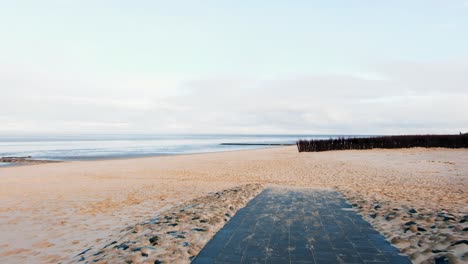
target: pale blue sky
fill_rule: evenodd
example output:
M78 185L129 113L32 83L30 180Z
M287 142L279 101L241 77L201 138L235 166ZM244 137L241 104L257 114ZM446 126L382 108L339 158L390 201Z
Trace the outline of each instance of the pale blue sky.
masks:
M8 125L0 127L0 132L45 132L52 131L75 132L169 132L316 133L364 133L447 132L468 128L468 118L456 114L467 109L463 100L467 99L468 27L468 1L223 1L164 1L56 0L26 1L0 1L0 89L3 95L0 100L5 109L0 115L0 121ZM249 97L266 99L250 101Z

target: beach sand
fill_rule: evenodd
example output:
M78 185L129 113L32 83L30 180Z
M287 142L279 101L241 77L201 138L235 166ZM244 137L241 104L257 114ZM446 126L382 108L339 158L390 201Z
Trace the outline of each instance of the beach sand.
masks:
M468 149L440 149L366 150L334 151L315 153L298 153L295 147L281 147L277 148L217 153L111 160L71 162L0 168L0 263L52 263L76 261L79 253L91 247L101 248L109 242L121 239L125 230L129 231L158 216L191 203L193 199L214 196L209 194L247 184L280 185L322 188L334 188L342 192L366 219L416 263L433 263L433 258L446 258L455 263L466 263L468 259L468 180ZM241 205L256 192L252 191L236 204ZM225 196L234 201L234 196L228 191ZM200 241L205 241L211 234Z

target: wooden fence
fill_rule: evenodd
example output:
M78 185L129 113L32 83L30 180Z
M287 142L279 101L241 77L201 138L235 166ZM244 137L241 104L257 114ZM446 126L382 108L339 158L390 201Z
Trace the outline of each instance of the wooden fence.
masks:
M380 148L390 149L397 148L403 148L422 147L429 148L433 147L452 148L468 148L468 134L461 134L459 135L410 135L388 136L366 137L346 138L342 138L323 140L298 140L296 144L299 152L315 152L333 150L367 149Z

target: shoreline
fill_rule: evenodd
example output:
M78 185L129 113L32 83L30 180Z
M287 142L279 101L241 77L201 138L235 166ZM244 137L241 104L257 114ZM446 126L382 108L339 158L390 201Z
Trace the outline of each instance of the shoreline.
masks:
M16 162L11 162L7 165L2 165L0 161L0 169L8 167L25 166L38 165L52 163L59 163L82 162L104 161L121 160L128 160L163 157L180 156L198 155L216 153L234 152L245 151L251 151L263 149L268 149L288 147L293 145L258 145L261 147L255 148L243 149L225 150L204 152L184 153L179 153L171 154L165 153L159 154L137 155L108 156L102 157L91 158L83 159L50 159L46 160L42 159L37 159L32 158L28 161Z
M157 154L141 155L125 156L118 157L114 156L108 157L100 157L96 158L82 159L42 160L36 160L32 157L30 161L20 162L11 162L7 165L0 164L0 168L7 168L19 166L23 166L40 165L52 163L68 163L83 162L106 161L119 161L144 159L153 158L164 157L183 156L202 155L207 154L222 153L250 151L269 149L286 148L294 147L296 148L294 144L285 145L281 144L279 145L259 145L263 147L248 149L224 150L220 151L202 152L187 153L173 154ZM370 151L374 150L378 151L389 150L401 151L415 149L438 150L468 150L468 148L458 148L458 149L438 147L434 148L413 147L411 148L406 148L390 149L378 148L357 150L353 149L341 150L332 150L326 151L330 153L335 152L358 151Z
M444 254L452 254L452 258L461 259L466 249L464 244L450 246L463 238L463 228L468 227L468 222L459 223L468 211L468 150L438 149L356 150L298 154L296 146L218 152L124 159L64 162L37 166L17 166L0 169L2 183L0 187L0 231L3 235L0 239L0 261L11 263L26 262L33 259L46 263L69 262L71 258L90 246L101 245L109 239L120 237L122 230L152 218L157 214L211 193L247 184L255 184L313 188L330 188L338 190L359 209L363 216L416 263ZM427 232L406 231L405 222L413 221ZM447 217L455 219L446 221L438 216L445 208ZM387 217L395 208L399 208L399 214ZM442 237L443 241L430 241L431 236ZM405 212L413 208L418 212L410 216ZM432 253L431 249L444 251Z

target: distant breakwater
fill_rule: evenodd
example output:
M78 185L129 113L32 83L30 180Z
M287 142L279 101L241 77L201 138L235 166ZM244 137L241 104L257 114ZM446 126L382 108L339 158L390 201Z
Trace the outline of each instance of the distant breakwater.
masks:
M236 146L291 146L295 144L291 144L275 143L222 143L219 145Z
M430 148L438 147L445 148L468 148L468 133L455 135L407 135L389 136L367 137L346 138L342 138L323 140L298 140L296 144L299 152L316 152L334 150L352 150L381 148L386 149L421 147Z

